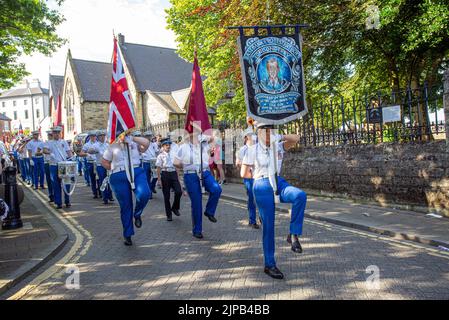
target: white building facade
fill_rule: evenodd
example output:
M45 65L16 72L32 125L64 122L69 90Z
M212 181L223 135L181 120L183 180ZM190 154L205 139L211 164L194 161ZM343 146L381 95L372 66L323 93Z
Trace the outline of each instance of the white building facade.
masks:
M49 110L49 106L48 89L42 88L39 80L24 81L22 84L10 90L0 93L0 113L11 119L11 127L12 131L18 131L21 125L23 130L26 131L42 130L46 130L48 126Z

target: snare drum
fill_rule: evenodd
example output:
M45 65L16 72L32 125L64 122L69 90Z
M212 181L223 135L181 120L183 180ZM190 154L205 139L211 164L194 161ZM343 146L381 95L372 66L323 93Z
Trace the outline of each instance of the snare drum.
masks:
M76 177L77 171L77 162L73 161L67 161L63 162L59 162L58 165L58 177L63 180L68 181Z

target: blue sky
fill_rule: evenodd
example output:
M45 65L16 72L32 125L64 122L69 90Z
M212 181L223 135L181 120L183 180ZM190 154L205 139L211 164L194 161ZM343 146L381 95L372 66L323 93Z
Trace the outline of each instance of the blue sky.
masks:
M28 71L33 74L28 78L39 78L44 87L48 87L48 75L50 70L52 74L64 75L65 61L68 48L71 48L73 58L102 61L109 61L112 53L112 33L124 33L127 42L139 43L165 47L176 48L175 37L172 31L166 29L165 11L170 5L168 0L66 0L59 9L67 19L58 29L58 34L70 41L58 50L51 58L39 54L22 58L21 61L25 63ZM54 0L49 0L50 6L57 7Z

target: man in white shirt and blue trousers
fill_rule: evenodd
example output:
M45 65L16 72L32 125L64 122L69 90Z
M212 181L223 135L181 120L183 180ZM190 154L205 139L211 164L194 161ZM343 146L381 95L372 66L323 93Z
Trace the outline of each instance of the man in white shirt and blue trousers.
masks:
M296 253L302 253L302 249L298 237L302 235L305 208L306 208L307 197L305 192L288 184L282 177L276 176L276 165L280 168L281 164L279 153L283 154L284 150L288 150L298 143L299 139L297 135L276 136L271 133L272 126L258 125L258 141L255 145L250 147L244 158L241 173L242 177L247 178L254 177L254 185L253 189L256 202L263 224L263 246L265 265L264 272L271 277L277 279L283 279L284 275L277 267L275 257L275 206L277 196L281 203L292 203L290 228L290 232L287 238L287 242L291 244L292 251ZM275 158L273 155L273 146L277 147L278 151ZM271 142L275 140L273 144Z
M80 157L85 157L87 162L87 168L89 176L90 184L94 199L98 199L98 189L96 173L96 155L98 152L97 148L96 133L95 131L88 132L89 140L86 144L84 144L80 153Z
M32 175L34 188L36 191L40 185L40 189L45 189L44 184L45 171L44 167L44 163L43 150L44 146L43 142L39 138L39 131L33 131L32 134L33 138L27 145L27 149L29 157L31 160L30 162L33 169L33 173Z
M249 217L249 226L255 229L259 229L259 225L257 224L256 217L256 208L253 191L254 178L244 178L243 183L245 187L248 199L247 200L247 206ZM247 152L249 147L253 145L253 138L255 135L252 129L249 128L243 132L244 144L237 153L237 166L241 166L243 160Z
M51 181L50 166L50 155L46 154L44 154L44 163L45 177L47 185L48 190L49 202L54 202L53 186ZM48 148L49 144L49 143L53 138L53 134L51 130L46 132L47 134L47 140L44 144L44 148Z
M58 163L67 161L68 158L72 158L72 152L68 144L65 140L59 138L62 130L62 127L54 127L53 130L53 140L48 142L47 146L44 149L44 153L50 155L50 169L51 179L53 187L55 205L57 206L57 209L62 209L62 193L64 193L64 201L67 208L71 207L70 198L68 194L70 185L66 185L62 186L62 182L58 174ZM65 189L65 193L62 189L63 186Z
M102 157L104 153L108 147L108 143L105 141L106 131L104 130L99 130L97 133L96 159L96 163L98 176L98 187L101 188L104 180L107 176L107 171L102 165ZM106 206L110 201L114 201L112 196L112 192L109 183L103 192L101 192L103 202Z
M197 134L190 134L190 140L179 147L175 160L174 165L184 171L184 183L188 192L189 197L191 201L192 219L193 228L192 232L194 237L199 239L203 239L202 228L202 193L203 195L201 181L206 191L210 193L204 213L204 215L213 223L217 223L215 216L216 210L222 191L222 189L208 169L210 147L207 140L211 138L204 136L200 136L200 139ZM202 158L201 160L200 149L202 149ZM202 148L199 141L202 141ZM199 178L202 177L203 181Z

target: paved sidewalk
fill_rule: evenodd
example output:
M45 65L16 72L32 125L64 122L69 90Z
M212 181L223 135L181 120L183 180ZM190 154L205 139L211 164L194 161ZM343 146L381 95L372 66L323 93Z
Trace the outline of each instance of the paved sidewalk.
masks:
M52 257L67 241L67 234L60 226L56 225L54 220L49 217L48 211L36 197L24 186L25 198L20 207L21 211L21 216L24 226L23 228L17 230L5 231L0 229L0 295L33 272Z
M437 246L442 246L449 249L449 219L444 217L442 218L435 218L422 213L381 207L379 206L358 204L354 201L339 199L331 199L323 197L308 196L308 202L306 212L306 217L367 231L402 239L409 240L428 245ZM241 201L246 203L247 198L243 184L230 183L222 186L223 190L222 196L229 199ZM276 208L282 212L288 212L292 206L288 204L279 204Z

